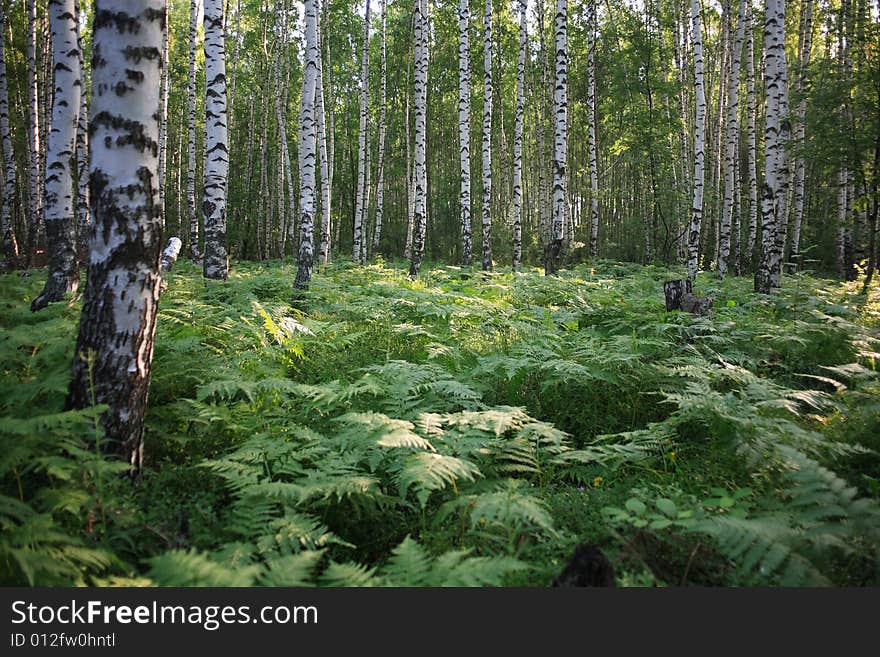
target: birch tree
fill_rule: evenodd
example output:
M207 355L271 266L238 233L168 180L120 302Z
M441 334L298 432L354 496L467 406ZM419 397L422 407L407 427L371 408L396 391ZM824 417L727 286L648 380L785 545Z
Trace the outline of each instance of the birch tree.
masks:
M134 474L140 470L143 460L143 422L147 404L160 283L159 263L162 235L161 219L158 208L158 170L159 92L161 70L162 26L165 4L163 0L96 0L90 126L91 142L90 185L96 229L91 232L89 266L73 364L67 407L77 409L99 404L109 405L101 420L103 445L126 456ZM131 52L153 55L131 58Z
M427 0L414 0L414 91L413 95L415 119L414 155L413 234L409 275L412 279L418 275L424 250L427 204L427 170L426 166L427 106L428 47L427 34Z
M552 275L558 271L559 258L564 238L567 219L567 174L566 170L567 154L567 134L568 112L567 87L568 51L567 40L567 22L568 4L567 0L557 0L554 25L555 29L555 50L554 121L553 195L552 234L545 263L545 274Z
M596 121L595 44L597 19L596 14L596 0L590 0L587 6L588 11L587 20L588 49L587 74L588 78L587 101L587 119L588 123L590 187L591 192L590 201L590 257L598 257L599 204L598 193L598 162L596 136Z
M783 52L784 46L784 0L767 0L764 29L765 87L766 91L765 110L765 172L761 204L761 223L762 233L760 261L755 275L754 286L756 292L769 294L774 286L775 272L781 269L781 253L777 236L780 221L778 200L780 185L781 152L784 147L781 138L780 94L781 80L780 68L784 66Z
M13 143L10 128L8 92L5 51L6 15L4 6L0 3L0 148L2 146L4 170L3 203L0 213L0 236L2 240L3 253L9 259L16 258L19 254L18 245L12 222L12 210L16 188L16 169Z
M802 0L801 17L799 68L797 83L798 100L794 125L794 141L799 148L795 160L794 220L791 247L791 253L792 259L799 254L801 233L803 218L805 191L806 168L803 153L805 142L806 93L808 81L807 75L810 62L812 43L812 22L813 0Z
M492 170L491 144L492 138L492 105L493 95L492 72L492 0L485 0L483 29L484 68L482 138L481 152L482 160L482 270L487 271L492 271L491 226Z
M27 49L28 126L29 152L29 210L28 233L28 255L33 256L36 250L43 224L43 201L40 178L40 160L42 145L41 126L36 54L37 48L37 0L28 0L27 9L29 31Z
M365 239L366 197L367 178L366 169L366 160L368 145L368 105L369 83L369 42L370 0L366 0L364 16L364 38L361 59L361 85L359 119L357 186L354 224L353 257L356 262L361 262Z
M523 133L524 97L524 82L527 41L527 24L526 20L527 0L519 0L519 46L517 72L516 99L516 112L514 136L513 206L513 225L514 233L513 256L513 271L519 271L521 267L522 251L522 200L523 196L522 179L522 155Z
M331 248L331 195L332 175L328 151L325 106L325 95L323 69L323 56L318 57L317 68L315 114L320 162L321 190L321 210L322 216L318 256L322 264L328 264ZM320 45L324 42L325 38L319 29L318 39ZM325 0L321 11L326 11L326 5L330 0Z
M316 206L316 193L315 189L317 148L315 117L315 101L319 57L317 27L317 0L305 0L305 50L302 94L300 106L300 119L299 154L301 175L300 186L300 243L297 274L294 285L296 289L307 289L311 278L314 254L313 241Z
M720 251L717 263L718 271L722 278L727 275L731 250L731 230L734 208L734 202L736 183L734 170L738 149L739 127L739 79L741 55L745 25L745 6L748 0L740 0L735 38L730 62L726 109L727 113L726 128L724 187L724 197L720 230Z
M226 241L226 198L229 162L227 124L227 93L225 73L224 13L223 0L205 0L204 6L206 82L204 195L202 207L205 233L203 266L204 276L209 279L226 279L228 274L228 259Z
M52 111L52 126L48 136L45 190L45 219L48 259L48 277L42 292L31 304L31 311L39 311L50 303L62 300L66 294L76 292L79 282L79 274L76 247L75 199L72 167L81 97L80 60L77 13L74 0L49 0L48 6L52 38L54 81L54 97Z
M754 22L751 4L751 0L746 0L746 19L747 39L746 46L747 68L747 150L749 213L749 220L747 244L745 255L748 262L752 262L757 234L758 200L756 143L757 139L757 110L755 88L754 50Z
M699 0L691 0L691 14L694 67L694 82L696 109L694 139L694 162L693 191L690 223L688 233L688 254L687 267L688 277L692 282L695 278L699 267L699 254L701 227L702 222L705 167L705 141L706 97L704 83L701 19Z
M470 265L472 256L471 211L470 135L471 90L470 83L470 17L469 0L458 0L459 41L458 45L459 87L458 112L460 163L460 197L459 195L462 252L461 261L463 265Z
M189 250L190 256L194 261L198 261L202 258L199 246L199 233L200 225L196 203L196 59L198 16L198 0L190 0L189 46L188 93L188 107L187 180L186 186L187 206L187 215L189 219Z
M80 103L76 136L76 161L77 173L76 206L76 220L77 250L83 253L87 252L91 221L89 187L89 145L88 128L89 114L85 80L86 72L81 35L79 35L79 49L81 57L81 76L83 83L80 98Z
M374 254L378 251L381 237L384 209L385 139L386 135L387 95L386 46L386 0L381 0L380 23L380 111L378 142L378 155L376 193L376 211L375 226L372 243L372 250Z

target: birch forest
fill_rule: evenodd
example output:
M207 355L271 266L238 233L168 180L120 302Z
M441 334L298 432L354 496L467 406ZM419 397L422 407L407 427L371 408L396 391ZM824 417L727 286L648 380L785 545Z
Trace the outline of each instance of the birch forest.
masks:
M880 4L871 0L0 0L0 584L34 586L880 586L880 276L876 274L880 221Z

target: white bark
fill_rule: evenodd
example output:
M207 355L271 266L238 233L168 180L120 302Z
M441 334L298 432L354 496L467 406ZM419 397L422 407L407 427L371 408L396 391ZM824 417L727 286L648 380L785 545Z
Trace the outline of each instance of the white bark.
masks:
M545 265L545 274L555 274L558 269L558 263L567 224L567 136L568 114L567 83L568 56L567 35L568 0L557 0L555 19L555 49L554 122L553 192L552 237Z
M694 67L694 81L696 101L696 111L694 141L694 158L693 197L690 224L688 232L688 257L687 264L688 278L694 281L699 267L699 253L701 226L702 222L705 167L705 135L706 101L704 82L701 19L699 0L691 0L691 14Z
M161 118L160 122L158 166L159 205L163 220L163 226L165 221L165 184L167 149L167 125L168 103L170 92L170 64L169 60L170 38L169 18L170 14L167 7L163 27L162 70L160 96L160 108Z
M758 214L757 158L756 153L757 131L757 109L755 92L754 45L754 21L752 13L751 2L747 0L746 4L747 14L747 42L746 46L747 66L747 93L748 115L747 140L748 164L749 216L748 236L745 257L746 261L750 267L754 256L754 250L757 234Z
M492 271L491 230L492 161L491 153L493 88L492 81L492 0L485 0L485 7L483 19L484 79L483 89L484 89L481 151L482 159L482 270L487 271Z
M800 51L799 64L800 69L798 77L797 90L799 97L796 109L795 130L794 140L800 149L795 162L794 221L791 249L791 254L793 258L799 254L804 205L805 189L805 174L806 170L805 161L802 150L805 144L805 129L807 76L812 46L812 20L813 0L804 0L801 11L803 16L802 38Z
M187 179L186 186L187 208L187 215L189 219L189 255L195 261L200 260L199 238L200 226L196 203L196 59L198 16L198 0L190 0L189 47L188 105Z
M41 138L39 95L36 64L37 30L37 0L29 0L27 5L29 34L27 52L28 77L27 82L28 89L29 137L29 204L28 238L29 256L33 255L38 245L39 235L43 228L43 199L40 178L40 156L42 147Z
M739 121L739 74L745 24L745 5L750 0L740 0L736 32L730 63L726 109L727 113L724 173L724 197L720 230L720 251L717 264L719 274L723 279L727 272L730 264L731 244L731 231L734 208L735 186L734 163L738 155Z
M378 251L380 243L384 209L384 177L385 155L386 116L387 110L386 103L387 85L386 56L386 0L381 0L381 57L380 61L381 75L380 98L380 113L377 173L376 208L375 226L372 243L372 249L374 254Z
M364 19L364 36L361 59L361 85L359 119L357 187L354 223L353 256L355 262L361 262L365 239L366 199L366 159L368 144L368 104L369 82L369 38L370 0L366 0Z
M4 255L10 259L19 256L17 239L12 224L12 209L16 188L16 172L14 150L9 121L9 109L5 55L6 14L4 7L0 4L0 146L3 152L4 166L3 205L0 214L0 238L2 242Z
M85 90L85 68L81 44L82 40L80 36L81 72L83 83L76 138L76 155L77 177L76 204L76 217L77 251L87 252L91 219L89 185L89 158L88 131L89 115L87 97Z
M140 469L143 458L143 421L147 403L160 283L159 264L162 230L158 206L158 158L160 57L165 2L158 0L97 0L94 29L94 57L90 128L92 136L90 170L95 228L91 233L90 262L74 360L68 406L77 409L105 403L109 407L102 417L103 432L102 445L125 454L134 472ZM156 53L153 57L128 57L129 52Z
M459 80L458 119L459 124L460 172L460 214L462 250L461 259L462 264L470 265L472 255L471 208L470 138L471 87L470 82L470 19L469 0L458 0L459 43L458 48Z
M427 0L414 0L414 21L415 25L414 46L414 107L415 119L413 219L413 240L411 249L410 278L418 275L423 255L425 238L427 208L426 127L428 67L428 37Z
M181 240L177 237L171 237L167 243L161 254L160 261L160 271L165 273L170 271L178 258L182 244Z
M203 263L205 277L211 279L226 279L228 274L228 260L226 240L226 199L229 163L227 120L227 86L225 74L225 44L223 10L223 0L206 0L204 5L206 88L206 120L203 215L204 221L205 242Z
M316 197L315 184L316 178L317 138L315 120L315 100L319 59L317 27L317 0L305 0L305 57L302 94L300 108L300 121L299 152L301 176L300 185L300 243L297 274L295 282L295 289L306 289L311 279L314 255L313 239L316 210Z
M596 134L596 120L595 43L597 19L596 14L596 0L589 0L588 7L587 29L588 37L588 53L587 72L588 78L587 101L587 118L588 122L590 187L591 191L590 204L590 257L598 257L599 206L598 191L598 164Z
M49 264L47 281L41 294L32 302L31 311L38 311L50 303L62 300L66 294L76 292L79 282L78 261L76 251L76 229L74 203L74 188L72 167L81 98L80 59L77 13L74 0L50 0L48 4L52 38L54 78L54 98L52 108L52 126L48 137L44 205Z
M322 216L318 257L322 264L327 264L329 260L331 247L331 192L332 178L328 156L327 136L324 101L325 97L323 69L323 57L319 57L317 64L317 69L316 108L315 106L318 144L320 159L321 191L321 210ZM326 37L319 33L319 44L324 42ZM330 0L325 0L325 4Z
M514 233L513 256L513 268L515 272L521 268L522 250L522 200L523 196L522 179L522 153L524 102L524 85L525 63L527 43L527 24L526 20L527 0L519 0L519 47L517 71L516 100L516 111L514 137L513 207L513 227Z

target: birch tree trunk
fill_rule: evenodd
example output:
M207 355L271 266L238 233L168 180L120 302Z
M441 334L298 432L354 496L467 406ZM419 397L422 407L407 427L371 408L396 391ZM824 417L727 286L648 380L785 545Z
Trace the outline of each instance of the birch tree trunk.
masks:
M427 0L414 0L414 105L415 119L413 219L413 241L411 249L410 278L418 276L423 254L426 228L427 195L426 143L427 127L426 123L427 99L428 53L427 36Z
M754 251L757 234L758 216L757 158L756 153L757 131L757 110L755 88L754 48L754 20L752 12L751 2L746 0L747 20L747 42L746 46L747 66L747 93L748 115L747 138L748 168L749 220L747 244L745 256L750 268L754 257Z
M40 109L36 59L37 39L37 0L29 0L27 5L29 34L27 50L29 132L29 204L30 208L28 224L28 256L32 258L36 251L43 228L43 202L40 169L41 144Z
M748 0L740 0L735 38L730 61L726 109L727 113L726 130L724 188L724 202L720 230L720 251L717 263L718 272L722 279L726 276L730 264L731 244L731 231L734 207L735 188L736 184L734 170L738 150L739 126L739 74L745 24L745 6Z
M688 256L687 265L688 277L692 282L695 278L699 267L699 253L703 206L705 166L705 139L706 99L704 83L701 21L699 0L691 0L692 39L694 63L694 82L696 101L696 110L694 140L694 158L693 197L690 224L688 232Z
M791 258L795 258L799 255L804 206L806 166L803 151L805 140L806 93L808 82L808 74L812 45L812 20L813 0L803 0L801 11L803 17L800 44L799 69L797 84L798 103L796 109L794 142L799 148L795 161L794 220L793 232L791 244Z
M458 0L459 42L458 60L459 68L459 91L458 110L460 161L460 208L461 242L462 246L461 261L463 265L470 265L472 256L471 209L470 137L471 90L470 85L470 19L469 0Z
M96 0L93 72L90 130L92 136L90 183L96 229L91 232L89 268L67 402L67 407L76 409L104 403L109 407L102 417L102 444L126 457L135 475L143 463L143 422L147 404L160 283L159 262L162 233L158 202L158 157L160 57L165 2L161 0ZM155 53L150 57L129 57L130 52Z
M386 0L381 0L381 52L380 59L381 75L380 98L380 113L376 192L376 213L375 226L372 243L372 250L374 254L378 251L380 242L384 211L384 179L387 100L386 41Z
M296 192L294 184L286 128L286 114L284 110L287 104L286 86L280 84L279 61L284 50L283 38L275 58L275 78L279 81L275 95L275 111L279 134L279 140L281 151L281 161L279 169L279 183L277 191L279 195L279 211L280 217L279 240L281 245L279 256L285 259L285 245L288 232L284 222L283 191L283 186L286 182L287 188L288 201L287 214L289 215L292 229L296 212ZM304 160L300 157L300 171L301 185L303 174L301 167ZM314 193L314 183L311 191ZM316 164L312 162L313 169ZM311 116L315 115L313 110ZM283 30L286 32L286 25Z
M187 181L186 185L187 207L187 212L189 220L189 255L195 261L199 261L201 257L201 252L199 248L199 233L200 225L196 203L196 58L198 15L198 0L190 0L189 59L188 88L188 112Z
M229 162L227 123L227 89L225 74L225 44L223 10L223 0L206 0L204 5L206 80L206 120L203 214L205 226L204 276L209 279L226 279L228 274L228 259L226 241L226 198Z
M568 116L567 83L568 52L567 41L567 24L568 0L557 0L555 19L555 47L554 124L553 194L552 239L550 243L545 265L545 275L554 275L558 270L559 258L564 239L567 220L567 174L566 170L567 156L567 122Z
M67 293L76 293L79 282L79 275L76 245L73 172L71 167L73 159L81 98L80 59L77 13L74 0L49 0L48 6L51 27L54 70L54 97L52 113L52 126L49 133L46 158L45 205L45 222L47 239L48 277L43 290L31 305L31 311L39 311L52 302L61 301Z
M522 200L523 196L522 179L522 155L524 104L524 79L527 42L527 24L526 20L527 0L519 0L519 47L517 73L516 98L516 113L514 135L513 208L513 229L514 233L513 256L513 271L519 271L521 267L522 251Z
M331 246L331 194L332 176L328 156L328 150L325 117L325 98L323 68L323 56L319 56L317 63L316 98L315 106L317 134L320 162L321 188L321 211L322 215L318 256L321 263L326 265L329 261ZM318 37L320 45L327 37L319 32ZM330 1L325 0L324 7ZM326 31L326 21L323 27Z
M595 45L597 18L596 13L596 0L590 0L588 4L587 32L588 36L588 51L587 74L588 78L587 101L587 119L588 123L590 186L591 191L590 204L590 257L598 257L599 206L598 191L598 165L596 135L596 118Z
M491 230L492 169L491 147L492 135L492 104L493 98L492 75L492 0L485 0L483 27L484 71L484 89L481 151L482 159L482 270L487 271L492 271Z
M77 251L81 253L87 253L91 223L89 188L89 140L88 133L89 115L85 81L86 81L84 56L81 35L79 35L81 62L81 76L83 83L80 98L80 104L76 137L76 155L77 177L76 202L76 221Z
M8 92L5 51L6 13L4 7L0 4L0 145L2 149L4 160L4 187L2 212L0 210L0 232L2 236L3 254L9 259L16 258L19 254L18 245L12 222L12 213L13 201L16 190L16 169L13 143L10 130Z
M307 289L311 278L314 254L313 243L316 205L315 179L317 151L315 117L315 99L317 83L319 53L317 27L317 0L305 0L305 58L300 114L299 154L301 175L300 184L300 242L297 274L294 287L299 290Z
M783 148L781 140L780 91L781 81L782 53L784 46L783 32L784 24L784 6L779 10L783 0L767 0L764 31L766 107L765 114L765 175L762 193L761 212L762 239L760 260L755 276L755 292L769 294L774 286L775 272L781 269L781 254L777 237L779 229L778 200L780 185L781 152Z
M354 225L353 258L355 262L361 262L365 237L364 232L366 213L366 158L368 145L367 140L368 118L369 68L369 38L370 0L366 0L364 19L364 39L362 48L361 71L361 86L359 120L357 185Z
M167 123L170 76L169 50L170 46L170 32L169 21L170 13L166 5L165 16L163 26L162 69L160 95L160 109L161 117L160 121L158 167L159 206L163 219L163 227L165 222L165 183L167 152Z

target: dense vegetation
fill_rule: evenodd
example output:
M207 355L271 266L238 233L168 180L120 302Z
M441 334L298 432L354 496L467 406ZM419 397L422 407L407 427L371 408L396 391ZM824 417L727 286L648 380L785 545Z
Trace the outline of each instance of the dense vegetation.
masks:
M591 540L610 555L622 585L880 584L880 383L877 378L880 292L800 274L787 277L778 296L754 295L747 279L699 275L698 286L716 299L709 318L664 310L661 282L681 272L606 261L573 268L552 279L533 269L516 274L435 265L411 282L402 263L377 262L364 269L342 259L318 273L309 291L290 306L292 265L238 263L226 283L205 282L199 269L184 261L168 276L160 307L145 441L146 463L138 485L119 475L128 465L101 452L100 407L63 412L80 303L70 300L33 315L28 308L43 276L11 274L0 276L0 581L7 584L326 585L549 584L580 541Z

